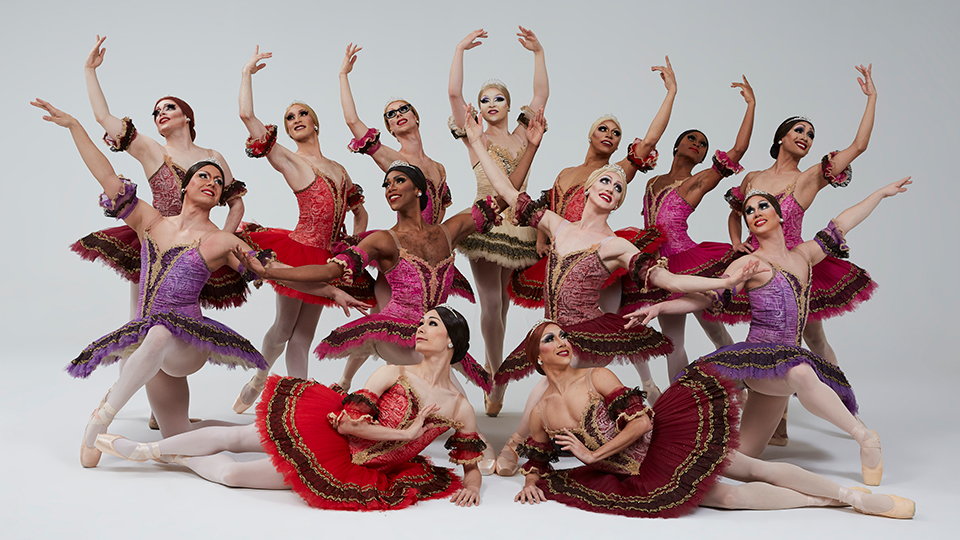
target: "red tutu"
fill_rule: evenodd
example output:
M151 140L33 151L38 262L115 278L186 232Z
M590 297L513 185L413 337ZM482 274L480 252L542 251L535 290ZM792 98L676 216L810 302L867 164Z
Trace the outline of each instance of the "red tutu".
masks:
M870 299L878 286L864 269L848 261L828 255L824 260L813 266L809 307L808 321L820 321L854 311L861 303ZM746 323L750 321L750 307L749 298L743 291L734 296L729 305L720 312L715 314L704 311L704 318L729 324Z
M665 255L668 262L667 269L674 274L691 275L713 278L720 277L732 261L742 254L733 251L730 244L713 242L702 242L689 249L670 255ZM631 280L624 278L621 299L621 310L630 311L646 306L681 297L684 293L672 293L664 289L653 288L647 292L641 292L640 287Z
M294 267L308 265L324 265L336 254L326 249L305 245L290 238L292 231L278 228L268 228L248 222L237 235L256 250L272 249L280 262ZM373 288L374 280L368 272L364 271L361 275L355 277L353 283L348 285L339 280L334 280L329 283L352 295L356 299L373 304L375 300ZM305 293L285 286L275 281L268 281L278 294L303 301L312 304L324 306L336 306L335 302L327 298Z
M327 417L329 413L339 414L343 410L342 403L344 395L313 381L272 376L268 380L257 408L257 425L262 445L274 465L294 491L312 507L326 509L365 511L401 509L419 501L447 497L463 486L460 480L450 469L431 465L425 457L417 456L410 460L374 467L353 464L347 439L331 427Z
M113 269L124 279L132 283L139 283L141 268L141 243L136 231L125 225L94 232L82 238L70 246L71 250L87 261L98 261ZM223 266L212 274L200 293L199 301L202 307L220 309L239 306L246 302L249 291L247 284L239 274L228 266Z

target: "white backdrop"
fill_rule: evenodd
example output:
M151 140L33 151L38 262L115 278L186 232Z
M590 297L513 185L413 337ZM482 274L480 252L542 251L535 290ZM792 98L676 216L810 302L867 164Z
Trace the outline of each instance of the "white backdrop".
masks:
M97 208L98 185L84 168L66 131L43 121L28 101L38 96L77 116L95 139L103 132L92 118L81 66L98 33L109 36L99 77L114 115L132 117L142 135L158 138L150 114L155 99L168 93L181 97L196 110L197 144L219 150L248 188L245 220L293 229L298 209L289 188L265 160L249 160L242 151L246 133L236 111L240 69L258 44L275 55L254 79L255 112L266 122L278 122L292 100L308 101L320 116L323 153L343 164L366 193L371 228L387 228L395 222L378 188L383 175L370 159L346 151L349 135L339 105L337 74L347 42L365 47L350 79L360 116L368 125L380 127L383 102L399 95L418 107L426 153L446 166L456 211L471 204L476 188L464 146L449 136L446 82L454 45L471 30L483 26L491 35L482 46L466 53L464 95L471 100L482 81L497 76L510 86L515 114L531 97L533 56L515 41L517 23L533 29L545 47L551 90L546 112L551 128L533 166L530 192L548 188L561 168L582 163L588 126L599 116L612 111L623 122L625 141L643 134L664 96L662 81L648 69L669 54L680 86L671 122L662 140L660 173L669 169L671 144L680 131L694 127L707 133L713 149L730 148L744 111L743 99L728 85L745 73L755 89L758 104L753 141L743 163L748 171L768 167L772 133L781 120L796 113L811 117L817 129L816 143L802 167L852 142L865 105L853 65L872 62L879 95L876 124L868 151L854 163L854 183L842 190L823 190L806 216L806 235L880 186L910 174L915 178L909 193L883 203L871 219L847 237L855 260L882 286L872 300L855 313L826 323L827 335L860 396L875 396L868 404L875 423L895 414L898 434L884 436L886 454L898 438L913 439L936 427L942 409L956 405L949 385L958 374L954 344L958 221L953 205L960 194L948 167L960 144L956 101L959 8L955 2L807 2L798 6L764 2L715 3L698 0L681 3L486 2L474 4L443 2L181 2L149 5L130 2L20 2L5 9L0 35L4 52L2 150L5 224L0 233L9 278L0 283L2 359L15 378L3 378L4 405L21 410L26 417L2 421L4 437L21 439L24 425L37 433L66 430L64 448L50 449L50 459L75 474L75 442L88 410L116 375L98 372L86 383L69 380L60 370L85 344L125 322L129 289L109 269L81 261L66 246L88 232L113 225ZM264 287L241 309L208 313L258 343L273 317L273 291ZM692 238L725 242L727 208L721 196L739 177L707 196L690 221ZM198 411L206 417L220 417L247 376L210 366L194 386L194 393L219 392L215 411ZM76 395L48 416L34 415L18 399L45 394L38 384ZM489 428L501 442L513 429L529 380L509 392L504 420ZM638 224L643 176L629 188L629 200L611 219L614 228ZM509 351L541 313L512 307L505 347ZM139 164L128 155L109 155L116 169L146 187ZM710 348L695 323L688 330L688 352L693 359ZM311 375L325 382L338 375L341 363L311 363ZM321 318L318 339L345 320L332 311ZM473 356L484 356L478 326L474 325ZM469 321L479 321L479 309L459 301ZM664 362L654 360L655 375L665 383ZM632 370L623 370L622 378L636 384ZM936 472L920 467L918 472L945 480ZM470 277L469 265L462 257L457 264ZM0 517L18 521L6 506ZM79 501L83 492L61 495ZM202 481L176 478L195 487ZM927 460L923 447L913 457Z

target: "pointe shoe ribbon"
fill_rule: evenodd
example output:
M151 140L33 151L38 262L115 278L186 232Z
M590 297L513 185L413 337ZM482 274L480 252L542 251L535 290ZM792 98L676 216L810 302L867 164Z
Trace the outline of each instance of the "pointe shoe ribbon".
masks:
M266 378L261 379L258 372L249 382L244 385L236 399L232 407L235 413L242 414L254 404L262 391L266 382ZM243 396L248 387L256 393L252 402L247 403L243 400Z
M104 400L92 413L88 422L87 426L109 426L115 416L117 411ZM83 468L92 468L98 465L102 452L95 447L90 447L86 445L86 429L81 443L80 454L80 461Z
M866 465L862 465L862 474L864 484L871 486L877 486L881 483L883 472L883 461L881 456L880 460L876 466L872 467L867 467ZM878 434L872 430L867 431L872 434L875 441L865 441L862 446L868 448L876 448L879 450L881 446Z
M521 441L517 436L515 432L507 442L498 455L496 462L496 473L500 476L513 476L519 471L519 456L515 449Z
M115 447L114 443L119 439L127 440L119 435L103 433L97 436L95 447L103 453L104 453L130 461L139 462L144 462L148 460L152 460L160 462L165 462L160 459L161 455L159 448L159 443L139 443L132 453L128 456L121 454Z

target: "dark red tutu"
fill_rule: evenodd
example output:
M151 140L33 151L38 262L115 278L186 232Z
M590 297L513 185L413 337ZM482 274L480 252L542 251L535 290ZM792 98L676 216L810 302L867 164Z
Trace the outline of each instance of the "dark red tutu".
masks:
M337 254L325 249L306 245L289 238L292 231L278 228L267 228L248 222L237 235L256 250L270 249L274 251L279 261L290 266L319 265L327 264L330 258ZM361 275L355 277L354 282L348 285L339 280L334 280L329 283L350 294L356 299L373 304L375 300L373 288L375 279L365 270ZM312 304L324 306L336 306L335 302L327 298L305 293L285 286L275 281L267 280L278 294L303 301Z
M674 274L691 275L712 278L720 277L732 261L739 257L741 253L733 251L730 244L713 242L703 242L690 249L666 256L668 263L667 269ZM631 280L625 279L623 283L623 291L621 297L621 310L632 311L639 308L661 302L681 297L684 293L672 293L664 289L655 288L645 293L640 291L640 287Z
M313 381L293 378L283 378L273 375L268 380L257 408L257 426L263 447L273 464L296 493L313 508L364 511L400 509L424 500L446 497L462 487L461 481L451 470L431 465L425 457L417 456L410 460L378 467L366 467L352 463L348 440L329 425L327 414L341 412L344 395Z
M543 308L544 304L543 295L543 288L546 275L548 257L544 256L539 259L537 263L527 268L514 270L508 285L508 293L514 304L528 308ZM649 251L651 240L649 230L629 227L615 231L616 235L629 241L642 251ZM601 287L605 289L618 281L631 282L630 278L623 279L627 270L620 268L613 272Z
M808 321L819 321L835 317L855 310L861 303L870 299L878 286L864 269L850 262L828 255L824 260L813 266ZM718 314L703 312L705 319L719 321L729 325L750 322L750 306L748 296L742 292L734 296L730 304Z
M647 326L639 325L629 329L623 329L628 320L616 314L606 313L599 317L578 323L561 324L567 334L567 338L580 362L591 365L606 365L614 361L634 363L646 361L650 358L670 353L673 349L672 343L660 333ZM525 353L526 341L524 339L502 363L494 378L494 382L499 385L526 377L535 370L534 363L528 360Z
M685 375L676 381L663 393L654 406L654 425L648 450L637 475L610 473L586 466L552 472L537 483L548 499L593 512L639 517L673 518L684 515L695 509L715 484L729 464L728 454L739 446L739 408L733 398L734 385L704 366L690 366Z
M124 279L132 283L139 283L141 268L141 243L136 231L125 225L94 232L82 238L70 246L71 250L87 261L98 261L113 269ZM199 300L202 307L220 309L239 306L246 302L249 288L241 276L229 266L224 266L212 273L205 286L201 289Z

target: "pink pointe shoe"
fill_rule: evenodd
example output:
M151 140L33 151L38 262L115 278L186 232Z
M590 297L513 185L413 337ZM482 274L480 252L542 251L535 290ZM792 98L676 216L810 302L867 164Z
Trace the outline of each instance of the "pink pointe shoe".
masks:
M161 455L158 442L144 443L138 443L131 455L127 456L123 455L115 448L114 443L119 439L128 440L123 437L118 435L105 433L97 436L95 447L103 453L104 453L130 461L139 462L144 462L148 460L152 460L160 462L165 462L160 459Z
M116 410L104 401L91 415L86 427L95 426L109 426L117 412ZM95 447L90 447L86 445L86 429L81 443L80 454L80 459L81 465L85 468L92 468L98 465L101 455L101 451Z

